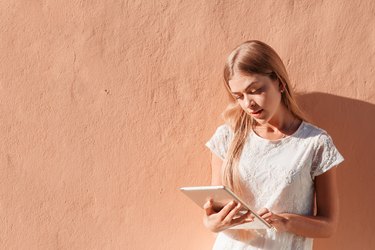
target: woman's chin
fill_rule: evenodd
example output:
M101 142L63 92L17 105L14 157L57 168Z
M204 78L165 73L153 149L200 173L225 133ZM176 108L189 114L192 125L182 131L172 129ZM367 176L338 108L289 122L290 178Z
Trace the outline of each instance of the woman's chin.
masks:
M253 117L252 115L253 120L254 120L258 123L262 125L266 124L268 121L267 117L264 115L260 117Z

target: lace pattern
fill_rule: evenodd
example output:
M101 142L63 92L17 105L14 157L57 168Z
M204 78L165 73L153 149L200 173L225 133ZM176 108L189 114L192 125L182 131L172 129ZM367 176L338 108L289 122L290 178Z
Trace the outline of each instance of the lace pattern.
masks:
M311 174L313 180L316 176L317 176L322 174L330 169L335 166L342 161L342 158L338 152L331 138L328 134L324 133L319 136L319 137L317 141L317 145L315 151L316 153L313 160L311 170Z
M224 160L225 157L229 147L229 145L232 139L233 135L233 134L228 124L223 124L217 128L214 134L211 138L205 145L214 153L223 160Z

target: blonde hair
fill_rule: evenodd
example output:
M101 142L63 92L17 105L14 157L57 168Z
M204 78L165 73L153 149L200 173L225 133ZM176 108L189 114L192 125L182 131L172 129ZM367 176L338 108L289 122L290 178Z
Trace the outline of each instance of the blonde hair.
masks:
M306 117L299 107L295 99L295 95L290 87L290 81L285 67L282 61L276 52L268 45L260 41L254 40L250 40L243 43L233 50L226 62L224 69L224 78L226 88L233 101L227 107L222 114L224 121L232 128L234 135L229 147L224 163L224 167L222 171L222 183L238 193L242 193L242 187L238 169L238 163L246 140L253 126L256 122L241 107L232 95L230 89L229 82L237 72L245 75L254 73L268 76L275 81L277 78L284 87L281 100L288 110L296 117L302 120L307 121Z

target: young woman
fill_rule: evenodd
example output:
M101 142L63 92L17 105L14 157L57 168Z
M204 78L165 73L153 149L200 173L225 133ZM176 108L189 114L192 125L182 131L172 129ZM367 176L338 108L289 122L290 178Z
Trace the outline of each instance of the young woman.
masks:
M330 237L337 228L339 207L336 180L336 166L344 160L326 131L311 124L304 117L296 102L284 64L274 50L263 42L252 40L239 45L229 56L224 69L225 87L234 100L223 113L225 123L219 126L206 145L212 152L212 185L226 185L246 201L245 202L278 231L262 229L235 230L229 227L252 221L251 215L247 214L237 217L239 206L233 202L229 203L219 212L212 210L212 200L205 203L204 225L212 231L218 233L213 249L312 249L313 238Z

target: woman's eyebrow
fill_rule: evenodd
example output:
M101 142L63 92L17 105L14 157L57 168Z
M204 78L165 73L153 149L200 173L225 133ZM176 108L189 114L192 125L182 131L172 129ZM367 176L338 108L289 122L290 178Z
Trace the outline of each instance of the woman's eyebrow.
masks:
M246 92L253 84L258 82L259 81L254 81L252 82L247 86L243 92ZM240 92L232 92L232 94L238 94L242 92Z

